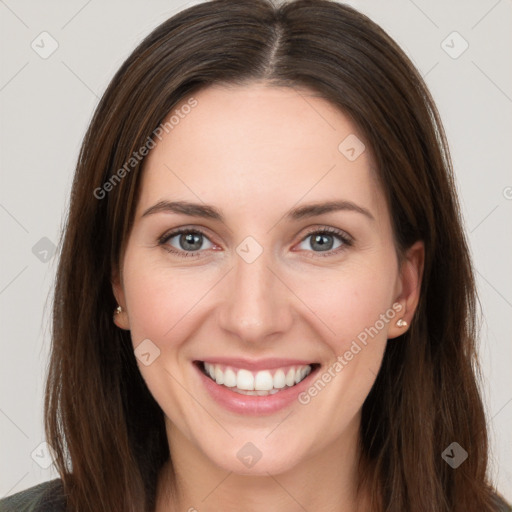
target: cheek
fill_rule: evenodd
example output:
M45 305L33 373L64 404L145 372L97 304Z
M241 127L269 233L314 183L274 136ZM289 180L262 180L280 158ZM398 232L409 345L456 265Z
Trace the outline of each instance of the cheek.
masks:
M306 276L299 281L295 289L300 297L304 297L308 308L317 316L316 325L323 324L322 332L326 333L325 339L330 341L331 347L337 355L342 353L350 347L351 341L359 338L363 340L370 329L372 334L371 339L386 339L388 328L392 319L396 314L392 307L396 274L390 265L379 265L376 261L375 264L356 267L355 265L337 272L330 273L327 277L316 280ZM375 332L374 327L380 332Z
M200 272L192 273L164 267L160 264L155 264L150 260L133 254L127 256L125 260L125 278L124 282L127 306L130 317L130 329L134 345L140 340L147 338L161 341L171 338L175 338L174 334L188 318L194 315L194 309L208 289L208 279Z
M166 415L184 432L192 430L192 425L202 423L201 413L190 407L190 392L178 383L188 382L190 378L191 365L181 364L191 358L186 343L193 336L194 330L198 328L197 313L200 309L201 299L212 285L207 277L199 272L195 275L153 263L150 258L145 258L141 250L140 254L127 252L124 263L124 283L132 343L136 350L143 340L149 339L159 348L158 356L153 359L154 347L150 345L151 361L147 366L138 361L140 372L154 398Z
M393 292L393 282L388 276L393 273L376 268L364 273L350 272L334 280L326 280L323 287L308 295L308 306L322 319L315 322L319 330L326 334L322 340L329 349L330 359L321 372L299 399L299 403L314 410L315 417L330 422L324 431L326 438L336 437L349 426L360 410L374 383L380 367L387 343L387 333L392 321L396 321L396 311L392 308Z

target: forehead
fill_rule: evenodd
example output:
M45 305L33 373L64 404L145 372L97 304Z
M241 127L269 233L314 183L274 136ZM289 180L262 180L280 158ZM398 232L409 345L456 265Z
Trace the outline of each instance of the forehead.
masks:
M204 89L193 95L194 103L188 97L174 108L167 118L170 128L145 159L139 210L160 199L199 199L210 204L217 204L228 216L230 207L235 211L242 204L262 214L261 208L279 211L284 208L288 209L300 202L302 198L306 201L347 199L360 202L373 209L376 217L385 213L382 194L379 190L369 148L354 159L352 153L346 151L347 142L359 153L364 146L363 136L349 118L333 105L307 89L268 86L261 83L242 86L214 86ZM193 108L183 108L188 104L194 104Z

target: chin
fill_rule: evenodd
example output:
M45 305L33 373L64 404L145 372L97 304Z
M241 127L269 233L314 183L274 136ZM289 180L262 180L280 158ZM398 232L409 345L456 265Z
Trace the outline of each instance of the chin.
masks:
M205 454L216 466L239 475L262 476L275 475L287 472L291 470L299 464L306 454L302 457L297 448L292 445L288 444L284 447L282 442L273 443L268 441L258 442L256 439L255 442L248 441L232 443L230 447L224 446L212 452L209 449Z

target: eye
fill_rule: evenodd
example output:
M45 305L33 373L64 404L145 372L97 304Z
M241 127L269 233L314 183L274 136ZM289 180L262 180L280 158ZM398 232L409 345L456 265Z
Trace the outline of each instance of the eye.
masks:
M321 256L330 256L339 253L352 245L353 241L347 234L340 230L334 228L327 227L310 232L303 240L299 248L307 250L313 249L313 252L320 253L325 253Z
M163 246L165 250L183 257L200 256L200 251L207 249L212 248L213 244L209 240L204 233L197 229L181 228L165 234L159 240L159 245ZM210 247L202 247L205 241L209 241Z
M179 228L163 235L157 242L167 251L182 257L200 257L203 250L211 249L215 247L202 230L190 228ZM353 239L344 232L338 229L329 227L323 227L311 231L301 242L299 248L308 252L312 252L322 256L330 256L335 255L353 245ZM211 245L205 247L202 245L206 242Z

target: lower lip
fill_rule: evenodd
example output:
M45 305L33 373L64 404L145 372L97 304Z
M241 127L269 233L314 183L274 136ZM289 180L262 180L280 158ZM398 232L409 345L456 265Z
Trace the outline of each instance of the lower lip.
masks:
M298 395L306 389L310 384L311 380L320 368L315 368L307 377L297 384L291 387L272 395L261 396L249 395L245 395L232 391L225 386L219 385L210 378L206 376L195 362L194 366L200 377L203 384L213 399L219 404L228 410L239 414L248 415L269 415L282 410L291 405L294 401L298 400Z

